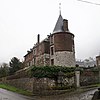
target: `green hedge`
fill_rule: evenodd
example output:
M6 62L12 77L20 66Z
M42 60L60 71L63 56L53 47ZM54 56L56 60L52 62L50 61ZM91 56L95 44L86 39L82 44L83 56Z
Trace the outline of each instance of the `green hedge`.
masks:
M37 66L32 66L32 67L29 71L29 76L31 77L44 78L44 77L49 78L54 78L58 76L61 71L64 75L64 76L71 77L75 74L74 73L75 68L73 67L69 67L55 66L41 66L35 67Z

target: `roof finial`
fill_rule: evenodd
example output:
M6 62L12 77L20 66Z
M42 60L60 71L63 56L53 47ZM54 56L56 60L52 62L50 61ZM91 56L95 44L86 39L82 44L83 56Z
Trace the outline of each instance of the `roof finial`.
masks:
M59 12L61 16L61 3L59 3Z

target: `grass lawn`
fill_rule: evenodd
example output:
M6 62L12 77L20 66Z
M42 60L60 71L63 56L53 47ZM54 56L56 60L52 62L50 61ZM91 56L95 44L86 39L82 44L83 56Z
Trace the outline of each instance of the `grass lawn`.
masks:
M0 88L8 90L14 92L25 95L30 96L32 96L32 93L21 89L17 88L16 87L5 84L0 84Z

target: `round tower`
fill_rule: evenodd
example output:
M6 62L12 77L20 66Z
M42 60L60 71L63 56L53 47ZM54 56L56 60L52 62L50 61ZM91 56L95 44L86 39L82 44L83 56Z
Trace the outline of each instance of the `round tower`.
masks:
M68 24L68 20L62 18L61 14L60 14L54 29L53 32L50 37L50 63L51 65L62 66L71 67L75 67L75 55L74 40L74 33L73 35L70 31L69 33Z

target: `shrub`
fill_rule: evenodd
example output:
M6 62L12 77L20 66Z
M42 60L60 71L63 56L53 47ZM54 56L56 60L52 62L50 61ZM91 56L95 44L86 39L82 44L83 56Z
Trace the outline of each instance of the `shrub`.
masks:
M60 72L61 72L68 77L72 77L74 74L74 72L75 68L71 67L72 68L67 67L57 66L40 66L38 67L34 66L28 71L30 72L28 72L30 77L45 78L43 77L50 78L54 78L58 77L59 73Z

